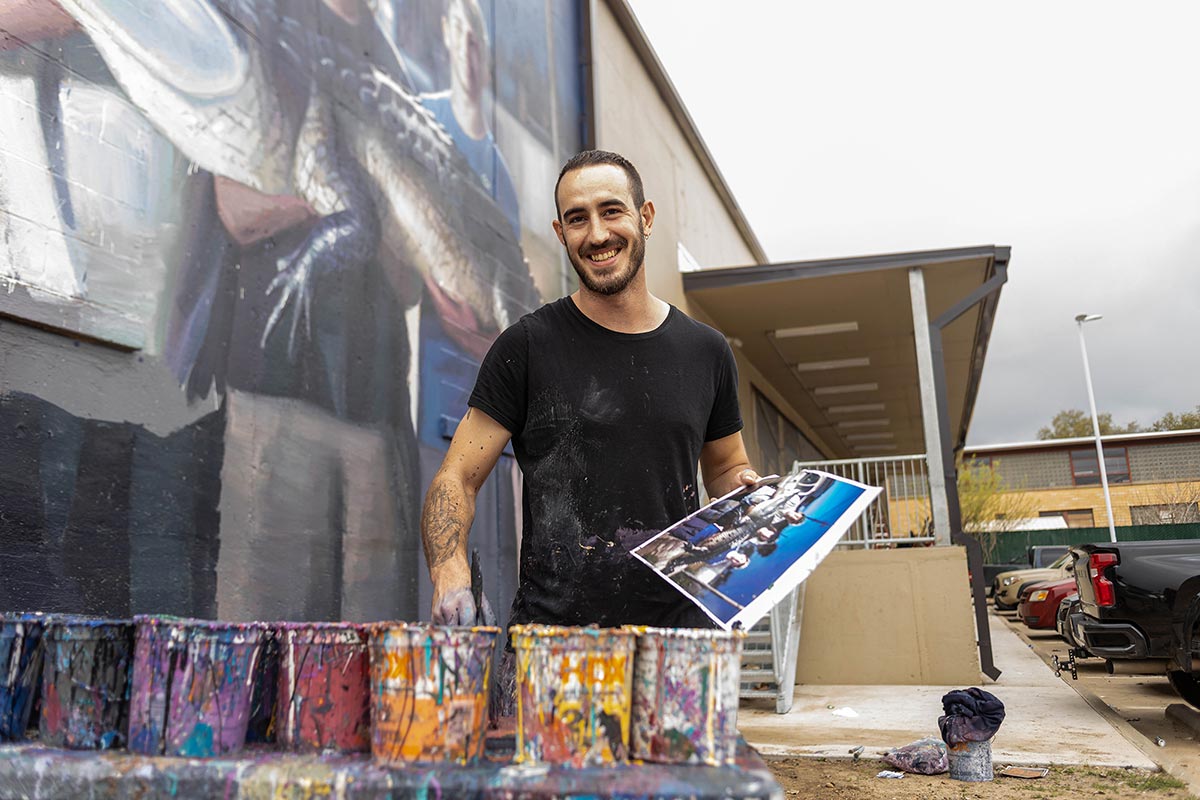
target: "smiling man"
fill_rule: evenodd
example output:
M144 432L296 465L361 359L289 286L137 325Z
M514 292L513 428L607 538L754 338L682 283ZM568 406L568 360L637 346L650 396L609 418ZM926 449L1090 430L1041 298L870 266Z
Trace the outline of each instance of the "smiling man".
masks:
M749 465L742 440L735 360L723 336L649 293L643 261L655 214L654 203L645 200L638 170L620 154L588 150L567 161L557 182L555 231L581 281L578 291L528 314L500 335L481 366L469 406L426 497L421 529L433 585L433 620L444 624L472 624L476 610L470 589L467 543L476 494L510 439L524 477L523 526L519 582L510 623L707 626L704 615L628 551L698 507L696 468L699 461L709 495L717 496L758 478Z

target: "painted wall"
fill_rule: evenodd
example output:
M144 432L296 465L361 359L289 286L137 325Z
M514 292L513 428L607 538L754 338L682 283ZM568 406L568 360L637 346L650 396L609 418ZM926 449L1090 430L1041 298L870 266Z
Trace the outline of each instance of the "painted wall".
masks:
M568 273L548 225L557 166L580 146L579 6L547 0L186 0L181 4L130 4L116 0L28 0L0 5L0 440L5 452L0 464L0 607L121 614L159 612L240 618L360 619L427 616L429 595L417 529L421 498L465 404L478 360L496 333L530 308L565 291ZM481 495L472 545L480 547L492 602L506 609L515 586L519 477L507 456Z

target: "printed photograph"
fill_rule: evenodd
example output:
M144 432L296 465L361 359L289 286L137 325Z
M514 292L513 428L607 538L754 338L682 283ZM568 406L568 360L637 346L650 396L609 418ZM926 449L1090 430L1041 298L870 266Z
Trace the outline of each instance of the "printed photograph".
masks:
M754 487L745 487L715 501L667 529L635 550L634 554L681 591L724 628L753 625L786 593L807 578L881 490L820 471L802 470L783 477L766 478Z

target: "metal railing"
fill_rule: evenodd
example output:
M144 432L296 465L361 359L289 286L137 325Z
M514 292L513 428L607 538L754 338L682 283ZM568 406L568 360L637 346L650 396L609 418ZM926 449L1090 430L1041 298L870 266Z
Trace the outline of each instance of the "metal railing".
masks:
M925 544L934 542L927 461L925 454L803 462L795 462L794 467L820 470L869 485L883 488L883 492L854 523L840 543L839 547L892 547L901 541L905 544Z

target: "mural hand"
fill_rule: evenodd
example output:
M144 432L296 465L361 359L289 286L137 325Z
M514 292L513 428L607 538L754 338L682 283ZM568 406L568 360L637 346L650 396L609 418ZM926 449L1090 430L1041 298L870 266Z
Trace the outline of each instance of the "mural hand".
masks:
M468 586L451 591L435 603L432 612L432 623L440 625L459 625L472 626L477 624L475 603ZM482 599L482 623L486 625L495 625L497 620L486 594Z

